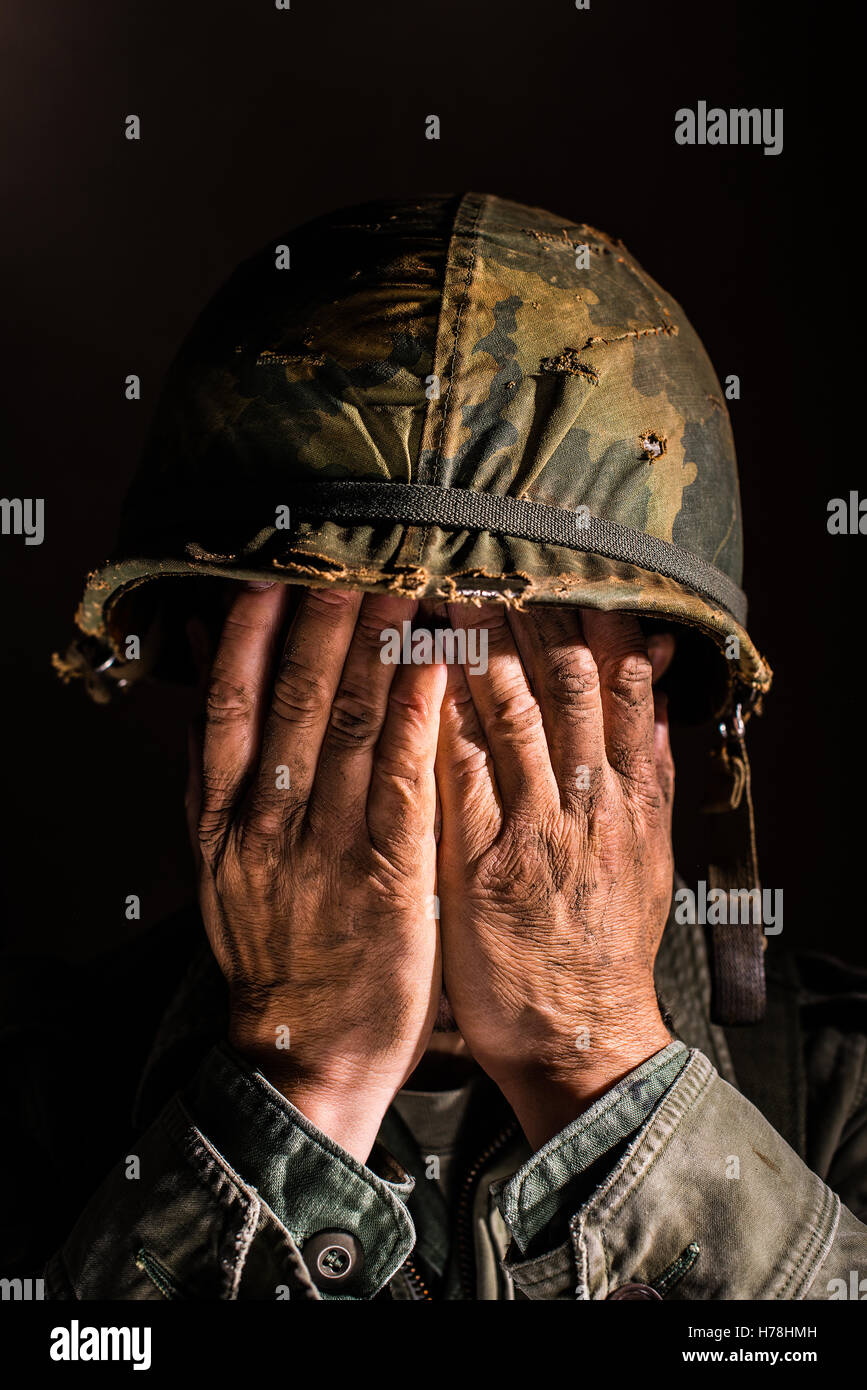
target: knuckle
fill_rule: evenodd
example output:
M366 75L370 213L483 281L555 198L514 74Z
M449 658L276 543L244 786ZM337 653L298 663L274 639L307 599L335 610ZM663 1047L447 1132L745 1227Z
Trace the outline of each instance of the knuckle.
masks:
M428 772L428 760L424 755L426 740L424 735L432 714L432 701L417 690L391 691L389 698L390 711L399 718L398 732L380 743L376 759L377 775L410 788L420 785Z
M395 624L388 621L386 616L372 608L367 609L363 607L357 621L353 641L358 644L365 650L378 656L383 646L383 633Z
M505 606L500 605L493 611L482 612L478 617L467 622L465 627L469 628L487 629L490 635L489 640L511 646L512 642L511 633L508 623Z
M230 724L244 722L251 716L253 705L252 695L247 687L223 675L220 671L215 669L209 682L206 699L206 719L213 725Z
M357 600L356 594L352 590L338 589L330 587L312 587L306 590L303 602L304 609L308 609L332 612L336 608L350 608Z
M282 663L275 681L272 708L277 715L294 723L302 723L314 717L328 701L330 693L325 682L318 673L289 656Z
M655 766L651 757L645 752L615 740L611 744L608 755L609 763L624 781L631 783L655 782Z
M226 830L225 816L221 811L209 808L204 808L199 813L197 825L197 836L199 847L207 863L212 864L223 844Z
M433 711L433 701L417 688L396 687L391 690L389 696L389 710L398 716L403 724L419 729L430 721Z
M449 764L449 775L457 782L477 776L489 766L489 758L487 752L484 748L478 747L464 754Z
M655 791L654 802L654 815L661 820L670 820L673 806L675 780L673 767L670 772L666 769L659 769L654 786Z
M381 721L380 714L363 693L344 686L338 693L332 705L329 724L329 731L338 741L354 747L365 747L375 742L379 732Z
M580 781L574 779L565 786L565 798L568 804L579 806L585 817L592 818L601 804L610 793L610 785L613 778L611 768L606 758L604 765L587 765L585 775Z
M552 702L564 710L575 709L583 711L595 706L600 684L598 668L589 653L575 654L551 654L547 671L547 692Z
M381 754L378 758L376 766L378 775L394 783L401 784L409 790L419 787L424 780L427 770L413 754L410 749Z
M637 833L646 833L648 829L654 829L668 822L671 810L671 801L667 795L665 788L653 773L647 773L623 779L625 787L624 807Z
M443 717L447 719L454 717L460 723L469 715L474 715L474 704L471 692L465 684L455 690L449 690L443 706Z
M203 769L201 781L201 797L198 809L197 831L200 848L212 847L224 838L231 813L233 790L231 780L225 775L207 766Z
M203 768L201 776L201 794L203 804L210 809L223 810L230 804L234 785L232 777L226 772L206 764Z
M514 651L514 640L505 613L477 621L470 621L465 624L468 632L476 629L480 632L484 631L489 657L509 657Z
M236 607L229 610L224 622L223 631L223 639L234 638L239 644L245 644L251 637L257 637L269 630L269 621L261 612L257 614L246 608L242 614Z
M301 799L285 791L277 792L267 786L256 784L250 789L238 826L238 838L239 850L256 855L264 844L280 842L288 838L306 812L306 803Z
M629 705L637 704L645 698L652 684L653 667L649 659L644 653L631 651L609 659L605 666L605 675L609 687L615 695Z
M537 916L537 907L546 900L548 885L542 867L547 861L548 851L543 832L538 825L522 825L517 823L510 826L482 859L477 870L479 883L484 895L495 900L503 899L520 904L522 924L526 928Z
M538 705L532 695L526 691L520 691L501 697L492 714L492 725L495 731L505 737L524 735L538 732L542 725L541 713Z
M262 870L273 883L275 875L282 862L284 843L283 829L292 818L290 809L269 803L260 805L254 802L238 828L237 839L238 860L248 875Z
M654 823L666 813L667 803L661 788L656 784L649 784L641 791L640 803L645 819L649 822Z

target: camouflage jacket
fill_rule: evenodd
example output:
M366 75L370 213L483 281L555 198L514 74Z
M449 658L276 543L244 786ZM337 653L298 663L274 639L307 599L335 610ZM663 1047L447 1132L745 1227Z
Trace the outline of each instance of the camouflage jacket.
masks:
M306 1120L223 1042L226 1023L225 989L193 912L172 920L112 958L70 971L24 960L6 964L3 1099L7 1132L19 1138L3 1149L7 1191L38 1191L41 1199L6 1213L1 1273L36 1276L45 1260L45 1295L61 1299L578 1299L634 1298L795 1300L857 1297L867 1258L867 977L825 957L770 955L768 1017L760 1026L723 1030L709 1022L707 957L701 933L670 918L657 964L657 984L678 1040L633 1072L537 1153L531 1153L503 1097L484 1077L475 1084L460 1136L457 1192L450 1204L425 1176L423 1156L393 1107L366 1167L358 1163Z

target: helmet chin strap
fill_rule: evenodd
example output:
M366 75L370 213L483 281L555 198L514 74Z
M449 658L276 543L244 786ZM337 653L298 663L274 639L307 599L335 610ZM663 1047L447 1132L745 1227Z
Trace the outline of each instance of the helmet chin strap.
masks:
M766 940L762 918L762 894L758 868L750 770L745 741L745 725L742 705L733 701L732 712L719 725L720 742L711 750L708 763L708 789L702 812L706 819L708 888L724 893L724 911L713 913L726 919L707 923L712 982L711 1021L724 1026L756 1023L764 1016L766 1004L764 957ZM747 919L741 922L738 908L743 908ZM718 893L716 903L723 902Z

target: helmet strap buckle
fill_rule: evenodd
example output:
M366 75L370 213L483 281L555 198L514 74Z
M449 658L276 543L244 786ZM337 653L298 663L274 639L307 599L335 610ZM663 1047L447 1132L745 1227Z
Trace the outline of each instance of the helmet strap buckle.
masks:
M725 1026L755 1023L763 1017L766 1005L764 958L766 940L761 919L762 896L758 870L750 769L746 747L744 711L741 702L719 724L720 743L711 750L708 763L708 791L701 811L705 815L707 878L710 889L720 890L728 910L720 914L724 919L707 925L712 984L711 1021ZM741 922L739 910L746 910L746 920Z

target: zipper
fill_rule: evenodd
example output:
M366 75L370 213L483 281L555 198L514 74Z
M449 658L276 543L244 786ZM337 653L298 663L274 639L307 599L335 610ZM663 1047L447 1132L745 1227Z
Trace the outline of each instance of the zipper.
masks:
M184 1299L185 1295L180 1289L170 1271L150 1252L143 1247L136 1253L135 1264L138 1269L145 1273L166 1300Z
M401 1268L405 1276L413 1297L413 1301L434 1301L432 1295L416 1269L410 1257L407 1257Z
M456 1229L459 1276L464 1299L475 1301L475 1264L472 1239L471 1218L473 1187L482 1168L493 1156L516 1132L518 1122L512 1121L487 1147L471 1167L464 1179L457 1207Z

